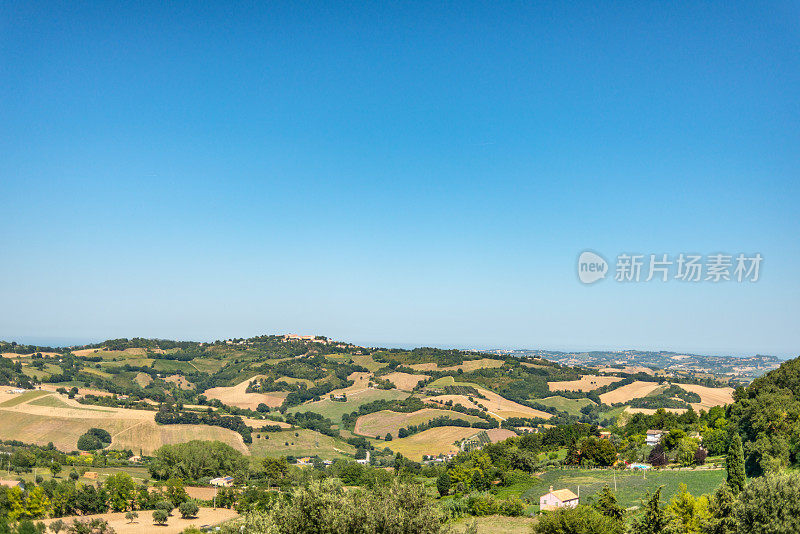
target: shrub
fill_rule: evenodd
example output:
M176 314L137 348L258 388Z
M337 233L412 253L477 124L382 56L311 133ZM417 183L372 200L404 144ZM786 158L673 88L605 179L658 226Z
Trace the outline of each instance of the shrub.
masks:
M187 519L195 517L199 511L199 507L196 502L190 500L182 503L178 508L182 518Z
M541 514L532 529L532 534L596 534L600 533L607 534L622 534L625 528L624 523L612 519L587 506L580 505L575 508L561 508Z
M169 516L167 512L161 509L157 509L153 511L152 515L154 523L162 525L166 524Z

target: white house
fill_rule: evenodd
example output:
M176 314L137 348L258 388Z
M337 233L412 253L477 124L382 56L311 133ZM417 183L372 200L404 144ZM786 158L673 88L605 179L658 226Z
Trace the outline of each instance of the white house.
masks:
M223 487L228 487L233 486L234 478L230 476L226 476L222 477L215 478L210 480L210 484L214 486Z
M565 507L576 508L579 502L579 497L569 489L563 489L554 491L552 486L550 486L550 492L540 497L540 510L545 511L550 510L554 510L561 507Z
M370 453L368 449L366 452L366 458L362 459L357 459L356 462L362 465L369 465L370 461Z
M652 430L647 430L646 435L646 445L653 446L659 443L664 433L664 430L654 430L650 429Z

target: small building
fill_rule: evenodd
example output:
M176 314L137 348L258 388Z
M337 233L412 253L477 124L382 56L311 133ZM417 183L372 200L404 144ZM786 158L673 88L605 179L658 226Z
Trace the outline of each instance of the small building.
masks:
M311 457L301 457L303 458L298 458L296 462L296 465L303 467L311 466L313 464L312 459Z
M658 444L663 436L664 432L663 430L657 430L651 429L646 431L646 445L651 446Z
M234 478L230 476L226 476L222 477L215 478L210 480L210 484L214 486L221 487L232 487L234 480Z
M370 461L370 453L368 449L366 452L366 457L363 459L356 459L356 462L362 465L369 465Z
M553 486L550 486L550 491L546 494L540 497L540 510L544 511L553 510L563 507L576 508L579 503L579 497L569 489L553 490Z
M602 439L610 439L611 437L611 432L609 431L602 431L599 433L599 437Z
M88 471L83 474L84 479L85 478L94 480L98 479L98 472Z
M11 488L18 487L24 491L25 487L24 482L17 480L0 479L0 486Z
M141 456L137 455L135 455L128 458L128 460L129 462L134 463L140 463L141 461Z

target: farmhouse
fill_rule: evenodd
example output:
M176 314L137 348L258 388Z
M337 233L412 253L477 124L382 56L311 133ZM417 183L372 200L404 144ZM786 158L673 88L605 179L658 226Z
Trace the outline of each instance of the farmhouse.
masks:
M655 430L651 429L647 430L646 437L646 445L653 446L659 443L664 433L664 430Z
M368 449L366 452L366 457L363 459L356 459L356 462L362 465L369 465L370 461L370 453Z
M215 478L210 480L210 484L214 486L223 487L229 487L233 485L234 478L230 476L226 476L222 477Z
M579 497L569 489L553 490L553 486L550 486L550 492L540 497L540 510L545 511L550 510L554 510L561 507L565 507L576 508L579 502Z

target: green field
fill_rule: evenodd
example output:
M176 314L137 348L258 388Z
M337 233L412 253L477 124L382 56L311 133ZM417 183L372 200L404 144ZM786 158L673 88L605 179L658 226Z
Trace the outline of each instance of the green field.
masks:
M214 373L218 371L227 363L223 360L219 360L206 358L194 358L190 363L197 371L210 374Z
M548 397L541 399L534 399L534 401L545 406L552 407L570 414L570 415L579 416L581 415L580 409L586 406L596 405L595 403L589 399L570 399L557 395L555 396Z
M626 407L624 405L619 407L613 408L607 411L599 413L599 420L602 421L606 419L612 419L616 421L625 411Z
M442 388L445 386L468 386L477 388L484 387L474 383L464 382L456 382L452 376L445 376L430 383L427 387L432 388Z
M161 372L173 373L179 370L185 373L193 373L197 370L188 362L173 360L155 360L154 368Z
M592 496L607 484L613 490L615 476L617 485L617 499L622 507L629 508L640 505L640 500L645 498L646 493L654 491L663 484L662 501L669 501L678 491L680 483L685 483L690 493L696 496L711 493L725 480L726 473L725 469L669 470L639 472L604 469L589 470L585 469L565 469L549 471L539 476L531 482L524 482L499 490L499 496L518 495L538 505L539 497L547 493L551 485L556 489L568 488L577 494L580 487L580 503L586 504Z
M345 402L333 401L328 398L324 398L319 401L317 401L293 407L288 410L291 413L313 411L335 422L341 421L342 415L356 411L360 405L380 399L385 400L392 400L403 399L409 396L409 393L396 390L367 389L356 393L348 394L348 400Z
M355 448L343 441L311 430L303 429L296 429L278 432L253 432L253 442L249 447L254 456L273 457L291 455L298 457L311 456L316 455L324 459L330 459L341 458L355 453ZM256 437L261 434L261 438ZM269 439L264 438L269 435Z
M33 390L35 391L28 391L24 393L18 394L11 398L1 403L0 402L0 407L11 407L16 406L25 402L49 393L45 391Z
M328 360L339 362L345 362L349 360L352 360L354 364L362 366L366 368L373 373L379 369L386 366L387 364L374 361L372 357L368 355L335 354L330 354L325 356Z
M75 410L83 410L95 412L110 412L114 410L104 410L100 408L92 407L79 407L71 406L55 395L50 395L33 400L28 404L39 406L43 406L55 408L67 408Z

